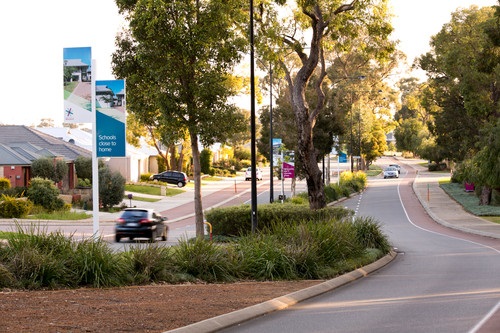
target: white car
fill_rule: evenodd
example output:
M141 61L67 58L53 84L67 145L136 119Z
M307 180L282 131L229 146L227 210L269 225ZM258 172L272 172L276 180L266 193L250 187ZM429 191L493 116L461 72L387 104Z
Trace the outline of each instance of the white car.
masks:
M390 164L389 167L393 167L397 169L399 174L401 173L401 167L397 164Z
M399 178L399 172L397 168L393 167L387 167L383 172L384 179L389 178Z
M250 167L249 166L245 172L245 181L251 180L252 178L252 168ZM260 168L256 168L256 178L257 180L261 180L263 179L262 174L262 172Z

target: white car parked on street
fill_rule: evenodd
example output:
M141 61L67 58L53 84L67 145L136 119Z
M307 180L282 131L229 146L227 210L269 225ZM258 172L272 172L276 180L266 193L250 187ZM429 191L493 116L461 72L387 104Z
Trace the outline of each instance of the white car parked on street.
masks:
M252 179L252 168L250 167L248 167L245 173L245 181L247 181ZM257 180L261 180L263 179L262 174L262 172L260 168L256 168L256 178Z

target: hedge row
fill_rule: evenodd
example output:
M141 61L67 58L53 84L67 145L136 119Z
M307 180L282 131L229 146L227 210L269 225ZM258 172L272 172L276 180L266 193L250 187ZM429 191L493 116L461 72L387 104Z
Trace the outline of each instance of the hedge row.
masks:
M271 227L272 223L281 222L306 221L316 221L334 219L338 220L352 216L352 211L341 207L328 207L317 210L310 210L308 205L298 205L290 203L285 203L281 204L271 204L259 205L257 212L258 229L261 230ZM249 234L251 231L251 205L241 205L239 206L216 208L210 210L205 213L206 219L212 226L212 233L215 235L230 236L240 236Z

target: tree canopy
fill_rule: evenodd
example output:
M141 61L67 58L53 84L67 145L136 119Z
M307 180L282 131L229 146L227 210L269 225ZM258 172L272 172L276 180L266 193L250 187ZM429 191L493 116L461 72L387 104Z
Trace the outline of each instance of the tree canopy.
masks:
M244 1L211 0L207 1L183 0L164 1L150 0L116 0L116 4L129 23L129 29L117 37L117 48L113 56L113 70L116 76L127 79L127 96L128 110L134 114L139 122L152 126L161 134L162 142L176 142L183 138L185 133L189 133L193 162L195 194L196 233L199 238L204 236L203 213L201 198L201 175L199 143L208 146L215 142L224 142L235 133L244 130L243 116L234 105L228 102L228 98L236 93L230 83L230 72L242 57L242 53L248 45L244 30L246 20Z

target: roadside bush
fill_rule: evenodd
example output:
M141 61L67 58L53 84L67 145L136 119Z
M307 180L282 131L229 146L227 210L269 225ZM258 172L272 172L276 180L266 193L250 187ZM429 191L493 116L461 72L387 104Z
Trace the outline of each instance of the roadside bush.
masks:
M82 286L103 287L107 287L123 285L130 276L125 260L113 252L106 242L101 239L96 239L90 238L78 242L72 256L70 266L72 271L76 276L76 284Z
M340 186L347 189L351 192L357 192L361 191L366 188L367 182L367 178L365 172L358 171L353 173L349 171L345 171L340 174Z
M177 269L173 263L173 252L171 247L162 247L154 245L143 248L139 247L133 247L128 251L123 253L123 257L130 269L132 280L134 284L146 284L148 283L164 281L172 283L180 282L182 279L176 276Z
M209 282L225 282L235 280L233 275L236 259L231 247L224 246L219 244L202 240L196 238L192 240L181 239L174 249L174 257L175 263L179 270L196 278Z
M50 179L44 179L36 177L31 179L30 184L27 191L27 196L35 205L39 205L48 211L53 211L62 209L64 206L64 201L58 197L60 192Z
M258 280L282 280L286 279L290 280L298 278L294 262L287 254L283 244L280 243L275 235L261 233L254 235L250 235L239 240L237 246L241 259L240 263L242 272L246 277Z
M382 232L380 224L372 217L357 217L354 221L353 225L356 231L356 240L362 247L366 248L370 248L379 249L385 252L389 252L391 247L387 238L383 232Z
M32 225L25 230L18 226L18 232L13 234L9 239L9 244L1 249L0 260L11 273L15 276L16 282L15 287L30 289L66 287L73 285L72 273L67 265L69 256L71 255L71 240L67 238L60 232L46 233L40 230L40 228Z
M29 214L33 206L32 202L26 198L18 198L7 196L2 194L0 201L0 216L6 218L20 218L25 216Z
M335 184L330 184L330 185L324 187L325 196L327 203L333 202L338 200L343 197L348 197L349 193L346 194L348 195L344 195L344 192L340 186L341 185Z
M270 226L272 222L277 220L286 222L308 220L317 221L330 218L341 219L351 215L351 211L342 207L327 207L317 210L310 210L308 205L297 205L290 203L284 203L282 204L273 204L259 205L258 216L258 228L263 229ZM206 219L212 224L213 230L213 234L227 236L239 236L248 234L251 230L251 208L248 204L239 206L214 208L205 213Z

